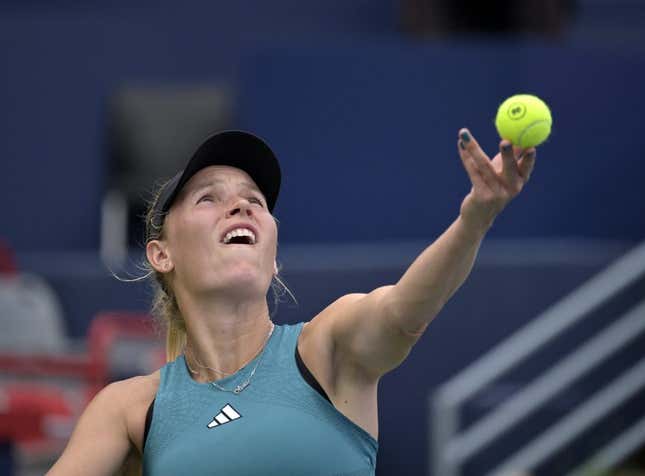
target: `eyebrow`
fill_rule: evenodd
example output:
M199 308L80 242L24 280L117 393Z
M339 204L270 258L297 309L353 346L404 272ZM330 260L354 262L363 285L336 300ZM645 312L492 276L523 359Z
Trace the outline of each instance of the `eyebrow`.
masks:
M227 182L223 180L215 178L210 180L198 183L194 190L190 192L190 197L204 189L209 187L215 184L223 184ZM244 182L240 182L237 184L243 188L251 190L262 194L258 187L251 183L246 181Z

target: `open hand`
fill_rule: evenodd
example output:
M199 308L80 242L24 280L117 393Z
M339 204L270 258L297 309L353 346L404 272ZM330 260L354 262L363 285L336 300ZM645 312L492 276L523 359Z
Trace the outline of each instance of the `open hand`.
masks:
M528 182L534 166L536 152L535 148L524 149L513 147L509 140L502 140L499 145L500 151L492 160L484 153L477 142L467 129L460 129L457 147L463 164L470 178L472 185L471 191L462 202L460 213L462 218L467 224L483 231L487 230L492 224L495 218L513 198L519 194L524 186Z

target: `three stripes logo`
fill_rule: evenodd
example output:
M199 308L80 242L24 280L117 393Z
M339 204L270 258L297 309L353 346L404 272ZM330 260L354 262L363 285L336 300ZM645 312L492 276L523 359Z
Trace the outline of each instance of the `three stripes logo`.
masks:
M226 404L207 426L208 428L212 428L217 427L230 422L237 419L241 418L241 416L230 404Z

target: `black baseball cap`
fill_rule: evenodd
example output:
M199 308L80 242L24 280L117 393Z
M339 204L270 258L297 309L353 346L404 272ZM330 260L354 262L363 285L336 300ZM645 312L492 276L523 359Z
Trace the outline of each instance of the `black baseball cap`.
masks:
M227 130L210 135L196 150L184 169L178 172L163 188L154 206L156 217L163 217L168 212L183 187L190 179L194 175L203 168L214 165L225 165L238 168L246 172L255 182L266 199L269 211L273 210L278 196L281 180L281 171L277 158L272 150L263 140L251 133L240 130Z

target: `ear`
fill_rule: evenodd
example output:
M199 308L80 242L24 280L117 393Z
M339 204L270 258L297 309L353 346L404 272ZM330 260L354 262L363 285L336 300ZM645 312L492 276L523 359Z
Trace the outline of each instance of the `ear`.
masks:
M164 242L160 240L152 240L146 244L146 255L151 265L157 272L164 273L170 272L174 267L168 250Z

